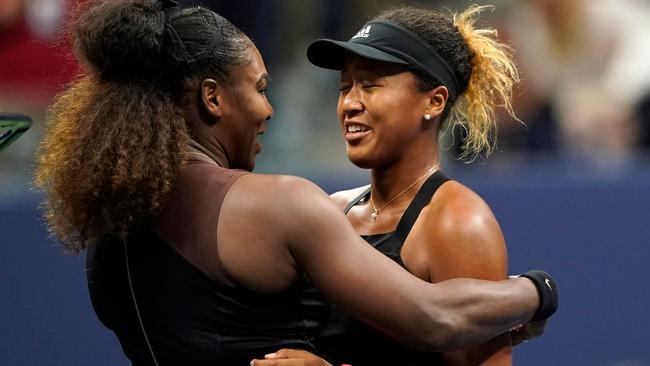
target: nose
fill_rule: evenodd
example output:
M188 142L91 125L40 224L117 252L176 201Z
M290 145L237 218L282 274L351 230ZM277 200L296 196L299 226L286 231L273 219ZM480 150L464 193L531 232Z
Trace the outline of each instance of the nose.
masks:
M271 119L273 116L274 110L270 102L267 99L267 115L265 120L267 121Z
M342 109L345 115L353 115L364 110L364 106L360 98L360 94L357 88L354 85L345 96L343 102Z

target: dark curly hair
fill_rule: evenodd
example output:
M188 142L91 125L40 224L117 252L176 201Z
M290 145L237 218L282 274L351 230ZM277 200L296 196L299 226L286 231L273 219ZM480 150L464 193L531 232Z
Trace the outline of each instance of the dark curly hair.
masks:
M40 146L35 177L36 185L45 192L44 210L49 229L68 252L78 253L105 233L115 233L125 238L132 226L159 212L179 176L184 157L182 152L188 140L188 130L179 105L180 99L197 81L207 77L223 80L228 78L230 67L243 63L251 42L242 32L225 19L205 8L163 9L160 2L153 0L99 0L84 5L71 29L75 44L75 53L84 68L83 74L56 98L49 111L46 131Z
M473 5L459 14L454 14L450 17L436 11L407 7L391 9L380 13L375 19L386 20L401 26L416 34L432 46L454 71L461 91L459 96L450 95L445 111L445 116L448 130L460 126L465 137L461 157L472 159L484 150L487 156L494 150L496 139L495 107L502 105L511 116L517 120L511 104L513 86L519 79L517 70L511 55L511 48L497 40L497 32L493 29L478 29L473 26L481 12L492 7ZM420 80L420 89L424 91L432 89L440 85L438 81L417 70L412 70Z

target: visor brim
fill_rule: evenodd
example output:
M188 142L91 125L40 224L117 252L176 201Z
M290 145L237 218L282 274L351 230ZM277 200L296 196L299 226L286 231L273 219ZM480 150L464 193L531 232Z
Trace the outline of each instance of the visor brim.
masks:
M307 50L307 57L310 62L316 66L327 69L336 70L342 70L346 54L349 53L365 58L378 61L404 65L408 65L408 62L381 50L370 46L357 43L331 40L329 39L320 39L311 43Z

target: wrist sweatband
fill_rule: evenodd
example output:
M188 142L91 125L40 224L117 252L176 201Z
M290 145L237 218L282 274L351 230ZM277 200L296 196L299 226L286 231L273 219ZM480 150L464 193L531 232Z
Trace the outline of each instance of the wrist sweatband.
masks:
M558 290L555 282L548 273L540 270L532 270L520 275L520 277L525 277L531 280L535 285L538 291L540 300L539 306L531 321L543 320L548 318L555 313L558 307Z

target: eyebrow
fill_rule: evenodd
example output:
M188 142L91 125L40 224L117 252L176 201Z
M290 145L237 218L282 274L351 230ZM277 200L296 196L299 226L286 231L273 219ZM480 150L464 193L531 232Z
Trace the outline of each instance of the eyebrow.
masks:
M357 65L355 68L357 71L371 73L376 75L380 75L380 72L377 71L377 68L370 65L364 64L360 64L362 65ZM350 65L346 65L348 66L341 69L341 73L347 73L351 72L351 68Z
M394 66L390 64L386 65L375 66L364 63L356 66L355 68L357 72L367 73L374 77L380 78L400 73L404 71L408 71L408 68L404 67L403 71L400 67L402 65L396 65ZM345 73L349 74L351 71L351 67L347 67L341 70L341 75L345 74Z
M270 80L270 75L269 77L268 73L263 73L258 79L256 83L256 85L259 85L265 82L268 84Z

